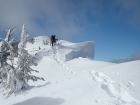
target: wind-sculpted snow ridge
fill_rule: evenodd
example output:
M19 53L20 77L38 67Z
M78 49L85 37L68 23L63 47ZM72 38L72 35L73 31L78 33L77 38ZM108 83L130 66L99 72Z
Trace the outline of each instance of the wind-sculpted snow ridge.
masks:
M98 85L100 85L103 90L107 92L106 93L111 97L115 99L113 100L117 100L117 104L119 105L133 103L137 104L136 103L140 104L140 101L139 101L132 97L129 93L130 89L129 91L129 87L133 87L132 86L131 84L127 85L127 87L125 87L123 83L119 83L114 81L109 77L103 74L102 72L98 71L94 71L90 72L94 81L96 81Z
M81 57L85 58L87 57L94 58L94 43L93 41L89 41L80 43L73 43L66 41L62 40L57 43L59 43L58 47L59 51L60 52L62 56L62 60L67 61L71 60L75 58Z
M80 43L72 43L67 41L61 40L56 43L58 43L57 46L58 50L59 48L59 53L61 54L60 58L62 59L60 60L67 61L72 60L72 59L80 57L86 58L87 57L94 58L94 43L93 41L89 41ZM40 46L41 48L41 50L50 49L49 47L50 43L50 40L48 36L38 36L40 37L36 37L34 38L35 42L33 44L29 43L31 44L27 43L29 44L26 49L30 51L32 49L30 48L28 47L32 46L33 50L32 48L33 51L31 51L35 53L37 49L38 50ZM46 42L44 46L44 41ZM47 45L49 46L46 46Z

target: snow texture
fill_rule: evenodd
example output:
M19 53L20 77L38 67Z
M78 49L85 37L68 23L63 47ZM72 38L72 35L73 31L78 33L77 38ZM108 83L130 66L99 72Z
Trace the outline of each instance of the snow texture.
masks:
M72 43L67 41L61 40L57 42L57 45L52 48L49 43L49 37L46 36L34 37L35 42L33 44L28 41L26 49L31 54L35 56L39 60L37 61L38 65L36 66L32 66L32 69L35 69L39 71L39 73L34 73L32 74L40 77L44 77L45 81L36 81L38 82L29 81L30 86L27 90L23 90L10 97L6 99L3 95L3 89L0 90L0 105L58 105L140 105L140 90L139 92L140 84L140 60L136 61L119 64L90 60L85 57L94 57L94 42ZM43 39L46 43L44 44Z

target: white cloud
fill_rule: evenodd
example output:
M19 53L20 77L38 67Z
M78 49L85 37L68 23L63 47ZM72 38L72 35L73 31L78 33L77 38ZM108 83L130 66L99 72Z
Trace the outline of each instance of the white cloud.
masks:
M19 27L18 28L17 30L20 34L20 32L22 25L22 24L26 24L27 28L26 28L30 33L31 36L46 35L56 34L57 35L62 39L63 38L68 39L75 36L83 35L83 33L82 32L87 30L88 29L93 31L94 30L99 30L100 24L100 23L104 17L104 11L106 7L107 6L111 6L111 9L109 12L112 10L114 13L115 6L120 6L122 11L123 12L119 11L118 15L125 20L125 14L124 16L125 11L133 10L131 11L133 12L129 15L133 15L127 19L127 23L130 19L132 25L136 26L136 23L139 27L140 25L139 21L140 14L138 5L136 5L135 1L133 5L133 3L127 4L127 0L123 2L121 2L122 0L116 3L110 2L112 3L107 5L103 2L96 1L90 0L81 1L61 0L0 0L0 27L1 29L6 27L13 22L14 25ZM91 20L95 21L93 22L89 21ZM131 7L136 6L133 8ZM116 13L115 16L117 15Z
M19 26L17 30L21 30L22 24L26 24L27 28L27 32L28 30L32 36L44 35L48 35L55 34L62 38L66 38L67 39L73 37L73 36L82 34L82 30L85 30L88 25L92 23L90 23L88 22L87 13L91 13L93 15L99 13L96 11L99 11L98 9L96 10L97 6L99 9L99 3L93 2L89 0L88 2L84 1L85 2L73 2L70 0L40 0L42 1L36 0L10 0L1 0L0 3L0 28L2 28L6 27L10 24L13 23L14 25Z
M70 9L70 13L67 12L69 8L71 9L74 7L64 8L67 6L66 2L60 0L60 3L59 1L49 0L35 1L31 0L27 1L23 0L17 0L11 1L12 0L3 1L5 0L1 1L0 2L0 22L1 27L5 27L12 23L15 25L18 25L21 29L21 25L25 23L27 27L27 30L36 36L36 35L53 34L65 35L72 35L77 33L80 29L78 25L73 21L78 19L79 18L74 16L76 15L71 13L73 12Z

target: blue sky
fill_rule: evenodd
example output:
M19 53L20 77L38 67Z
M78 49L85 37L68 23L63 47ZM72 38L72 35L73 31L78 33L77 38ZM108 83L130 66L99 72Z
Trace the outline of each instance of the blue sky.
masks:
M67 40L72 42L95 41L95 55L94 59L97 60L106 61L122 59L128 59L135 55L135 58L139 58L140 52L140 0L27 0L0 0L0 29L7 29L8 25L13 23L14 26L18 26L15 32L15 36L18 37L20 36L22 24L26 24L26 28L30 35L30 37L45 35L49 36L55 33L59 39ZM0 36L3 37L6 35L0 30Z

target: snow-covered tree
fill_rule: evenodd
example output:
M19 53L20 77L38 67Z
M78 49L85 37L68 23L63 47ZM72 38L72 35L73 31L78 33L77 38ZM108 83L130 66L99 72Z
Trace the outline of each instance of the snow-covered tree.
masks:
M34 62L35 58L30 55L25 49L28 35L26 31L25 30L25 25L23 25L21 36L21 40L18 47L19 48L18 53L18 63L17 63L18 65L16 69L17 69L16 72L17 89L19 90L26 87L27 85L28 80L30 80L37 81L38 79L43 80L45 79L35 76L31 75L32 70L33 71L38 72L37 70L34 70L31 68L30 67L31 64L38 65Z
M10 41L10 37L13 35L13 31L14 31L16 27L12 27L11 24L8 29L9 30L5 30L3 31L7 34L6 35L5 41L8 42Z
M3 43L2 48L1 46L2 52L0 54L1 63L2 65L0 69L0 85L9 91L7 91L7 96L8 96L14 92L16 92L29 86L27 84L29 80L37 81L38 80L43 80L45 79L32 75L31 74L32 71L37 72L39 71L33 69L29 67L33 64L34 65L38 65L34 62L35 60L35 58L28 53L25 49L27 41L28 34L27 33L25 30L25 25L23 25L21 36L21 38L19 44L18 43L16 40L6 40L10 38L8 37L6 38ZM14 65L14 60L17 56L17 63L15 67ZM12 61L9 63L7 63L7 61ZM10 32L8 31L7 31L8 33ZM18 48L17 46L18 44ZM16 53L17 52L19 53ZM7 55L4 55L5 54Z
M7 64L6 61L9 55L13 56L17 56L18 48L18 41L17 41L14 39L10 40L10 38L13 34L13 32L15 28L14 26L14 29L11 25L8 29L9 30L5 30L6 36L6 37L2 42L2 44L0 48L0 56L1 60L0 58L0 64L1 66L0 67L3 67L5 63L6 64Z
M13 65L7 63L8 59L9 60L13 61L14 57L17 56L17 52L18 50L17 45L18 47L18 42L15 40L10 40L10 38L13 33L14 28L10 27L9 28L9 29L5 31L6 33L6 37L2 42L2 44L0 48L0 85L6 89L8 90L8 94L11 93L12 85L11 86L12 82L11 83L12 79L10 79L11 73L12 71L15 75L14 71L15 73ZM14 76L13 77L14 79Z
M36 41L35 40L34 38L30 38L29 40L28 38L28 42L32 44Z

